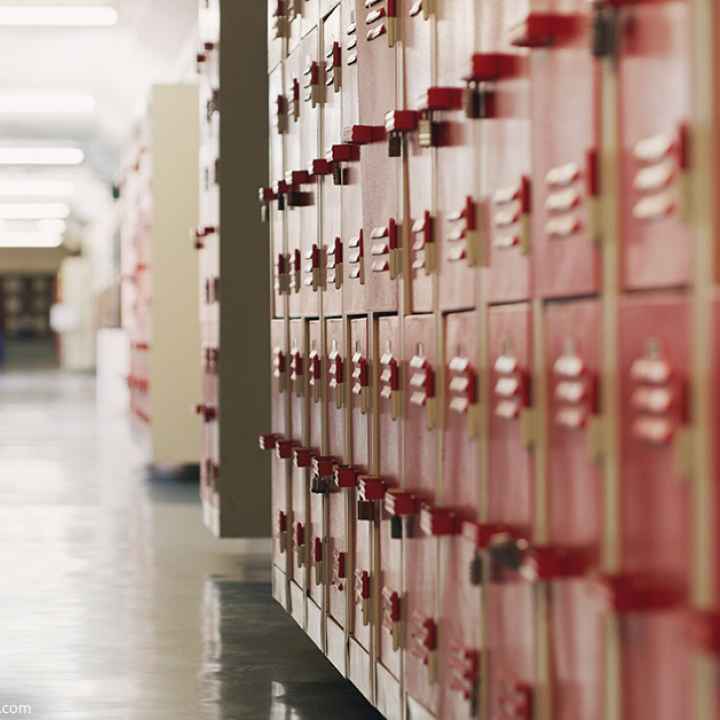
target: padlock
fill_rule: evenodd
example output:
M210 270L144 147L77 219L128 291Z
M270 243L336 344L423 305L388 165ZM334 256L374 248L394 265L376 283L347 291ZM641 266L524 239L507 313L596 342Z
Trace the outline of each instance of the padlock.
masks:
M401 157L402 153L402 146L403 142L402 135L398 132L390 132L388 135L388 156L392 158Z
M359 500L356 505L357 519L359 521L372 521L374 518L374 509L373 502L369 501L365 501Z
M477 587L482 585L484 581L484 563L482 555L478 552L474 556L470 563L469 580L471 586Z
M403 521L402 517L397 516L393 516L390 520L390 535L392 539L402 539L403 535Z
M323 584L325 580L325 567L323 542L321 538L315 538L314 543L314 556L315 578L315 585L319 586Z
M370 574L366 571L362 571L360 575L360 601L362 622L363 626L368 626L371 621L371 579Z
M288 521L286 513L280 511L278 518L278 540L280 553L284 554L286 552L288 543Z
M430 115L423 115L418 122L417 137L419 146L425 148L429 148L436 145L436 127L429 116Z
M295 535L295 543L297 562L298 567L300 568L304 567L306 555L305 538L305 533L303 523L297 523Z

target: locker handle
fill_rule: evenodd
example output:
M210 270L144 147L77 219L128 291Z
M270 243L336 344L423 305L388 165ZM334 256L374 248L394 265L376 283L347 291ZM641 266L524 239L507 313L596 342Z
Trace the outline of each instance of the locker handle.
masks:
M474 53L471 59L471 68L469 74L462 79L472 82L489 82L518 76L524 73L526 69L526 61L522 56L509 53Z
M295 441L288 439L278 439L276 442L276 454L278 459L289 460L293 459L294 449L299 444Z
M269 433L271 434L262 434L258 436L258 442L260 450L272 450L276 449L277 445L277 441L280 439L280 435Z
M527 580L537 582L565 578L579 577L585 575L591 567L596 555L589 547L566 547L547 545L531 547L526 551L520 573Z
M464 106L465 94L465 88L461 87L442 86L434 86L428 88L418 99L417 110L425 112L438 111L449 111L462 110Z
M363 145L385 141L386 137L386 130L384 126L364 125L360 125L356 124L343 129L343 142L358 145Z
M420 503L417 497L412 493L405 491L392 489L386 492L384 502L384 508L387 513L394 517L408 517L417 515L420 508Z
M359 475L358 480L359 498L363 501L369 502L380 501L384 498L386 491L386 483L381 477L368 475Z
M356 488L359 471L352 466L346 465L335 465L333 472L335 485L339 488Z
M420 530L427 535L435 537L457 535L461 533L461 525L460 520L454 511L446 508L438 508L425 503L420 508Z
M597 588L601 593L608 607L619 614L655 611L670 609L681 606L687 601L686 592L676 584L666 578L646 573L620 573L616 574L600 574L596 581Z
M303 468L309 468L312 462L313 452L311 448L305 447L293 447L293 462L296 468L302 469Z
M585 18L579 14L569 14L530 12L523 21L510 30L509 37L510 44L516 47L522 47L532 49L552 46L568 41L579 35L587 24Z

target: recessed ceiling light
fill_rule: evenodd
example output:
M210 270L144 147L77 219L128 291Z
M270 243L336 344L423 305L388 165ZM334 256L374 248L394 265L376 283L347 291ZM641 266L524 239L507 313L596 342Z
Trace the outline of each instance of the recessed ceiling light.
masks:
M64 114L88 114L94 112L96 104L93 96L80 94L30 94L19 93L15 94L0 95L0 114L30 114L41 113Z
M0 248L56 248L62 245L63 239L62 234L37 231L12 231L8 232L0 232Z
M0 197L10 198L11 197L42 197L47 198L56 197L60 198L69 197L74 193L75 187L72 182L47 180L32 180L23 178L15 180L11 179L0 180Z
M0 25L5 26L83 27L106 27L115 25L118 19L117 11L113 7L92 5L5 5L0 7Z
M70 213L70 209L68 205L64 203L0 203L0 219L5 220L41 220L64 219L68 217Z
M84 153L81 149L70 147L62 148L46 147L0 147L0 165L80 165L84 159Z

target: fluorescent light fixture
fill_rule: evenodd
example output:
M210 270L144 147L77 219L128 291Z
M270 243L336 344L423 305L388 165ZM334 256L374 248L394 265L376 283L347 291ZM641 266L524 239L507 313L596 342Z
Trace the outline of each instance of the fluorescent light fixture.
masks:
M24 26L63 27L107 27L115 25L118 19L118 13L113 7L92 5L2 5L0 9L0 26L9 26L20 27Z
M81 149L72 147L0 147L0 165L80 165L84 160L84 153Z
M18 93L14 94L0 95L0 114L89 114L94 112L96 104L94 96L81 94L32 94Z
M76 188L72 182L64 181L42 180L32 180L23 178L15 180L11 179L0 180L0 197L10 198L19 197L27 198L34 197L42 197L46 198L55 197L63 198L72 196Z
M70 213L70 209L68 205L64 203L0 203L0 219L5 220L41 220L64 219L68 217Z
M61 219L49 219L47 220L41 220L34 223L36 227L44 232L52 234L61 234L65 232L67 225L66 221Z
M10 232L0 232L0 248L56 248L62 245L63 239L62 234L37 231L14 231Z

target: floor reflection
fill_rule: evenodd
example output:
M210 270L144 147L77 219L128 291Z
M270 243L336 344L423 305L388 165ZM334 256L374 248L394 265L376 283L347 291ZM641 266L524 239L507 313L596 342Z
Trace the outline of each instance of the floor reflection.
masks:
M38 372L0 374L0 567L2 571L0 615L0 703L32 704L33 716L49 720L235 720L338 717L367 718L378 717L319 654L313 645L271 600L266 543L215 541L202 527L196 485L147 474L143 443L130 431L125 413L114 414L96 403L94 382L90 377Z

